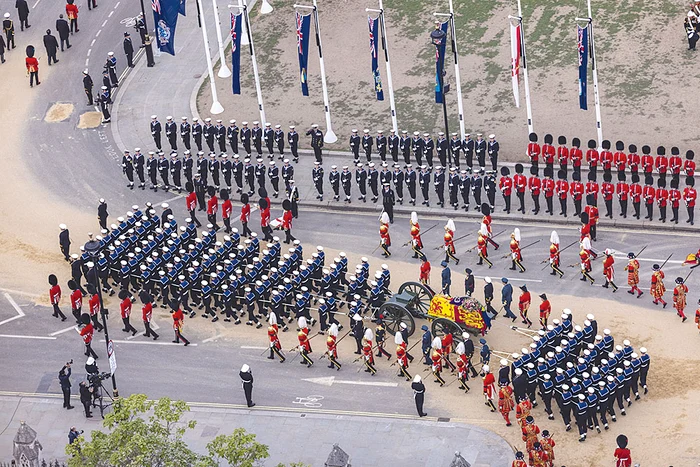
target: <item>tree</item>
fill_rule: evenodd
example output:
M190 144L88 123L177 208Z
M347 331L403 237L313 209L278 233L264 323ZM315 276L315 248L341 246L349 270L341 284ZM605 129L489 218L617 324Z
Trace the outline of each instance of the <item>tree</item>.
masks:
M256 467L269 457L268 446L255 440L256 436L239 427L230 435L219 435L207 445L208 455L201 455L190 449L183 439L185 433L196 426L196 421L181 422L181 418L190 409L184 401L174 401L166 397L152 402L143 394L137 394L115 400L112 412L106 414L103 424L107 432L94 430L88 442L81 436L72 444L67 445L68 467L206 467L216 467L227 464L233 467ZM305 467L301 464L294 464L290 467ZM276 467L285 467L281 464Z

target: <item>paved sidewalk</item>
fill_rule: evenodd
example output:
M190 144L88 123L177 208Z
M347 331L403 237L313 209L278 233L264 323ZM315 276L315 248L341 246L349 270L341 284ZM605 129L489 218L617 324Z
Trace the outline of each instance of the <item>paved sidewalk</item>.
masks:
M207 443L220 434L228 434L239 426L257 435L257 440L270 446L270 457L265 465L274 465L278 463L303 462L313 466L323 466L335 442L349 454L353 467L401 465L408 467L419 466L448 467L456 450L474 467L508 467L513 459L513 449L503 438L487 430L467 424L391 417L370 417L306 411L284 411L261 408L252 410L239 406L196 404L186 418L197 420L197 426L184 437L186 441L195 451L205 453ZM80 409L79 401L74 401L76 408L70 412L61 408L62 400L59 396L42 398L9 396L0 396L0 426L6 427L0 434L0 462L11 460L12 441L20 422L24 421L38 433L38 440L43 444L43 458L65 459L64 451L69 428L73 425L89 434L91 430L102 429L101 418L85 419Z

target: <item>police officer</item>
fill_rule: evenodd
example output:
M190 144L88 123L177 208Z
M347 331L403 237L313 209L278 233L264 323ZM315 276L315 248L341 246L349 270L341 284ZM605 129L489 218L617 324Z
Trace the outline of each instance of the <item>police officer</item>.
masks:
M395 203L395 196L393 191L389 183L384 183L382 191L382 201L384 210L389 216L390 223L393 223L393 210Z

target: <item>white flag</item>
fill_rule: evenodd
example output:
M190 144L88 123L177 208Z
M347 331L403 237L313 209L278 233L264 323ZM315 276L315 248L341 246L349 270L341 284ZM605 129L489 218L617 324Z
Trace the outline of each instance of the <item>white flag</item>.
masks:
M519 81L520 67L521 49L522 51L521 42L521 28L520 24L514 25L511 21L510 25L511 41L511 47L512 67L511 71L513 92L516 106L519 108Z

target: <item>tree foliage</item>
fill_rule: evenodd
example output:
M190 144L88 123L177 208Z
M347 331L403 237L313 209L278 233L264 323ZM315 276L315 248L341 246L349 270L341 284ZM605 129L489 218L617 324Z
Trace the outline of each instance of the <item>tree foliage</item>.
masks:
M72 444L66 446L69 467L215 467L226 465L233 467L258 467L269 457L268 446L256 441L256 436L239 427L230 435L219 435L207 445L208 454L202 455L192 451L183 439L186 432L196 426L196 421L181 422L182 417L190 409L184 401L174 401L166 397L152 402L144 394L137 394L115 400L112 412L106 414L103 424L107 431L94 430L88 442L82 435ZM293 464L289 467L305 467L301 464ZM285 467L281 463L276 467Z

